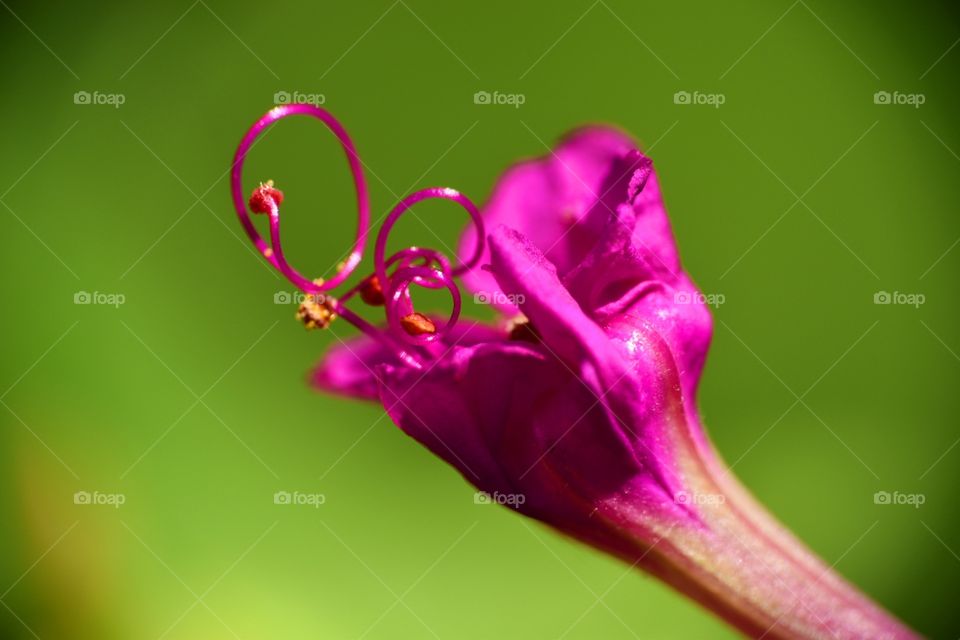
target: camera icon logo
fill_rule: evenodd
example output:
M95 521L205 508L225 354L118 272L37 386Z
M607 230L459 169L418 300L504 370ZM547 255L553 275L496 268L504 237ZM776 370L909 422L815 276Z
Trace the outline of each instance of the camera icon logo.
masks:
M480 105L486 105L492 103L492 96L490 92L484 91L479 91L474 94L473 99L474 103Z
M293 297L291 293L287 291L279 291L274 294L274 304L291 304L293 301Z
M691 304L692 300L691 294L689 292L681 291L675 293L674 300L675 304L682 304L684 305Z
M674 104L683 105L687 105L691 104L692 99L690 93L686 91L678 91L673 95L673 100Z
M679 491L675 496L675 502L682 505L691 503L689 492L688 494L686 491Z
M892 301L892 297L890 293L885 291L879 291L875 293L873 298L874 304L881 305L889 305Z
M81 505L87 505L91 504L92 500L90 492L85 491L77 491L73 496L73 500L74 504Z
M92 297L90 293L85 291L79 291L74 294L74 304L91 304L92 300Z
M491 304L491 299L489 294L485 292L478 292L474 294L474 302L478 304Z
M891 504L892 500L891 494L886 491L879 491L874 494L874 503L880 505Z
M492 500L490 494L482 491L474 493L474 504L492 504Z
M274 493L273 500L274 504L283 505L287 505L292 504L292 493L285 491L279 491Z
M82 105L91 104L92 98L90 93L86 91L76 91L73 96L73 100L74 104Z
M891 94L886 91L878 91L874 94L873 99L874 103L880 105L884 105L891 104L892 98Z
M291 94L288 91L279 91L275 92L274 97L274 103L278 105L283 105L290 104L292 100Z

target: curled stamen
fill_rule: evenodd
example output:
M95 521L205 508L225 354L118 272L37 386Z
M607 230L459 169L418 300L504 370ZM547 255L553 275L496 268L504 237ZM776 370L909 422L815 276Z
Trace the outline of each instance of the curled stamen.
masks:
M391 210L378 234L374 254L374 272L337 299L325 294L347 280L361 260L369 228L369 200L360 159L350 138L340 123L324 109L308 104L292 104L274 108L261 118L247 131L236 152L231 171L231 186L233 201L239 218L246 232L262 255L291 282L309 296L298 310L297 317L309 328L326 328L338 316L386 346L402 362L417 369L423 367L423 359L431 351L421 348L441 338L457 321L461 306L460 292L453 278L476 266L483 255L485 236L480 212L470 199L455 190L447 188L424 189L407 196ZM356 235L350 252L331 277L310 279L288 264L282 247L279 208L284 196L271 181L260 184L246 202L242 192L242 171L246 156L256 141L270 125L281 119L293 115L305 115L320 120L334 133L344 150L354 181L356 193L358 218ZM431 198L452 200L467 211L477 231L476 249L470 259L454 268L446 256L435 250L412 246L385 257L387 237L395 222L416 203ZM446 322L440 323L414 310L410 289L411 284L430 289L446 288L451 293L453 308ZM380 331L343 304L358 294L367 305L384 306L388 331ZM269 243L258 233L250 217L250 211L267 214L269 219Z
M430 266L432 262L438 269L445 272L451 272L451 266L449 261L444 254L429 248L417 247L410 247L399 251L386 260L385 267L388 269L395 264L400 268L411 266L418 260L422 261L421 266Z
M385 271L389 271L392 266L397 265L398 269L413 265L416 261L420 261L422 266L429 266L434 263L437 269L449 273L451 269L449 261L443 254L431 249L419 247L410 247L399 251L388 258L385 263ZM366 278L357 285L341 296L341 301L345 302L359 293L364 302L373 306L379 306L385 303L382 295L383 285L379 277L374 273ZM386 278L389 282L389 274Z
M343 126L328 112L322 108L306 104L293 104L275 107L254 123L242 140L235 154L231 170L231 189L234 205L244 229L259 250L272 265L284 272L275 256L276 251L271 249L257 231L250 218L242 186L242 172L247 153L260 135L273 123L283 118L295 115L306 115L320 120L335 134L344 151L355 183L358 217L356 235L350 253L337 273L324 281L322 285L311 285L309 293L330 290L346 280L361 260L368 233L369 221L369 199L361 164L353 143ZM300 282L294 282L298 287Z
M388 215L378 233L374 250L374 257L375 273L382 281L386 281L386 269L385 256L387 239L393 226L402 215L411 209L414 204L429 199L447 199L455 202L466 210L476 228L477 239L474 252L471 258L451 271L451 276L458 276L475 267L481 258L483 253L485 238L483 221L478 209L471 200L454 189L446 188L428 188L413 193L401 200Z
M460 310L460 293L452 278L474 267L480 260L484 247L484 229L479 210L470 199L453 189L445 188L428 188L413 193L401 200L388 215L378 233L374 250L374 275L380 283L388 282L387 291L384 297L388 323L395 335L408 342L415 344L424 344L437 340L457 322ZM467 211L477 229L477 242L474 254L464 263L453 269L445 256L434 250L412 247L393 254L389 259L385 258L387 240L392 227L403 214L410 210L413 205L427 199L446 199L455 202ZM429 331L422 330L426 325L420 321L403 323L403 319L414 315L409 288L411 284L431 288L448 288L453 299L454 307L446 323ZM420 257L423 261L422 266L412 266L413 261ZM388 275L387 269L394 264L398 264L392 275ZM437 269L428 268L430 261L436 263Z
M280 222L278 202L271 198L266 201L269 212L269 221L271 244L271 254L272 262L288 280L307 294L318 294L330 288L330 284L319 278L312 280L304 276L288 264L285 258L282 247L280 233Z
M461 306L461 298L459 289L448 273L422 266L413 266L399 269L393 274L385 294L385 304L388 324L395 335L412 344L425 345L442 337L456 322L459 317ZM414 312L409 296L409 287L411 283L430 288L447 288L451 295L453 306L447 322L439 326L433 325L433 331L411 330L422 328L424 323L411 324L410 316L423 316Z

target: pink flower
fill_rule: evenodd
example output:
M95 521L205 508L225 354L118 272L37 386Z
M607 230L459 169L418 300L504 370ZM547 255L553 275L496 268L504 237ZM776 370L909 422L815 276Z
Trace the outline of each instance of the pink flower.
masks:
M573 131L546 157L517 164L501 178L481 216L467 199L452 190L425 190L405 199L390 215L376 242L374 274L339 298L319 301L330 314L357 320L343 305L347 299L376 285L386 305L387 327L381 330L360 321L364 335L331 349L312 375L315 385L327 391L381 402L397 426L461 472L477 489L501 497L512 508L652 573L752 636L775 638L907 638L914 634L833 572L768 515L727 471L714 451L700 422L694 397L711 336L711 319L700 293L682 268L652 163L627 136L610 128L594 127ZM456 269L438 252L410 248L386 259L384 249L390 224L422 197L446 197L462 205L474 218L460 245L461 263ZM272 249L255 236L265 256L308 293L322 296L328 287L300 276L285 264L279 244L279 203L264 196L263 186L254 196L271 211ZM455 308L445 323L412 311L410 285L449 289ZM504 316L494 327L459 319L460 295L452 279L459 274L478 300L491 302ZM242 143L234 173L234 196L237 201L242 160L258 129ZM336 123L322 110L298 104L289 109ZM362 174L358 182L362 237L365 232ZM237 205L248 231L252 228L241 196ZM345 135L341 137L352 165L357 155ZM341 283L360 259L333 277Z

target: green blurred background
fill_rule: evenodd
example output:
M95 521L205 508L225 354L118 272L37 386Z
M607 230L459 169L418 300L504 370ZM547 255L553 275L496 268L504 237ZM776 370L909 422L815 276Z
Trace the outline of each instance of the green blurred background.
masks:
M717 447L764 502L831 564L925 635L957 638L956 585L960 578L958 488L958 310L960 130L957 120L960 23L946 3L826 2L488 2L474 5L414 0L338 3L292 2L4 2L0 12L5 65L0 223L4 234L0 374L3 530L0 534L0 636L7 638L724 638L733 632L655 581L499 508L474 504L473 491L459 476L393 427L379 407L313 393L303 377L334 337L304 332L274 295L292 289L252 253L230 207L226 172L238 138L282 91L320 97L348 128L367 164L375 216L414 188L446 184L482 201L507 163L540 153L567 129L587 121L615 122L639 137L655 160L686 266L705 292L724 296L699 401ZM273 177L285 191L287 252L304 272L320 274L342 255L354 223L348 174L333 137L315 122L296 118L272 129L247 163L248 185ZM396 242L452 246L464 220L440 205L400 224ZM273 504L277 490L324 495L319 508ZM522 107L474 104L477 91L524 95ZM874 504L877 491L924 495L922 507ZM722 107L673 102L677 91L724 95ZM923 295L923 305L873 304L879 291ZM922 106L874 103L876 91L924 96ZM123 496L123 505L75 504L74 493L84 492ZM123 305L74 303L78 292L93 293L123 296Z

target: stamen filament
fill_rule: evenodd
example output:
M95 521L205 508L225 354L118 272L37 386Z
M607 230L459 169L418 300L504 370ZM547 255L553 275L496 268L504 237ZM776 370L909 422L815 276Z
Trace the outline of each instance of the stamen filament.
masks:
M486 238L479 210L469 198L450 188L428 188L410 194L391 210L377 236L374 255L374 273L350 288L338 300L324 294L345 282L361 261L370 223L369 200L361 162L352 141L341 124L327 110L308 104L291 104L274 108L254 123L244 136L235 154L231 172L231 187L233 202L242 225L261 254L294 285L308 295L316 296L314 307L302 312L309 327L325 327L333 317L340 317L383 345L403 363L418 369L423 367L423 358L431 355L424 346L441 338L457 322L461 307L460 292L453 278L475 267L483 255ZM345 154L354 180L358 216L356 234L347 258L329 278L310 279L289 264L282 249L279 208L284 195L269 182L261 185L248 202L244 197L242 187L242 170L247 154L267 128L279 120L292 115L307 115L324 123L338 139ZM446 256L432 248L410 247L385 257L387 238L395 222L417 202L433 198L452 200L467 211L477 231L476 249L470 259L454 268ZM434 289L447 288L451 295L453 308L446 322L438 325L430 318L414 311L409 288L413 285ZM367 304L383 304L387 322L387 331L380 330L346 307L345 303L359 293ZM250 207L256 213L267 212L269 220L269 243L259 234L250 217Z
M337 138L344 150L355 185L358 218L355 238L350 252L341 269L334 275L324 280L320 290L325 291L336 287L346 280L361 261L370 223L369 198L361 163L352 140L338 120L324 109L309 104L293 104L275 107L254 123L242 140L236 151L231 170L231 189L234 205L244 229L257 248L269 262L279 269L279 265L271 249L257 231L250 218L242 186L242 169L249 150L270 125L283 118L295 115L306 115L322 121Z

